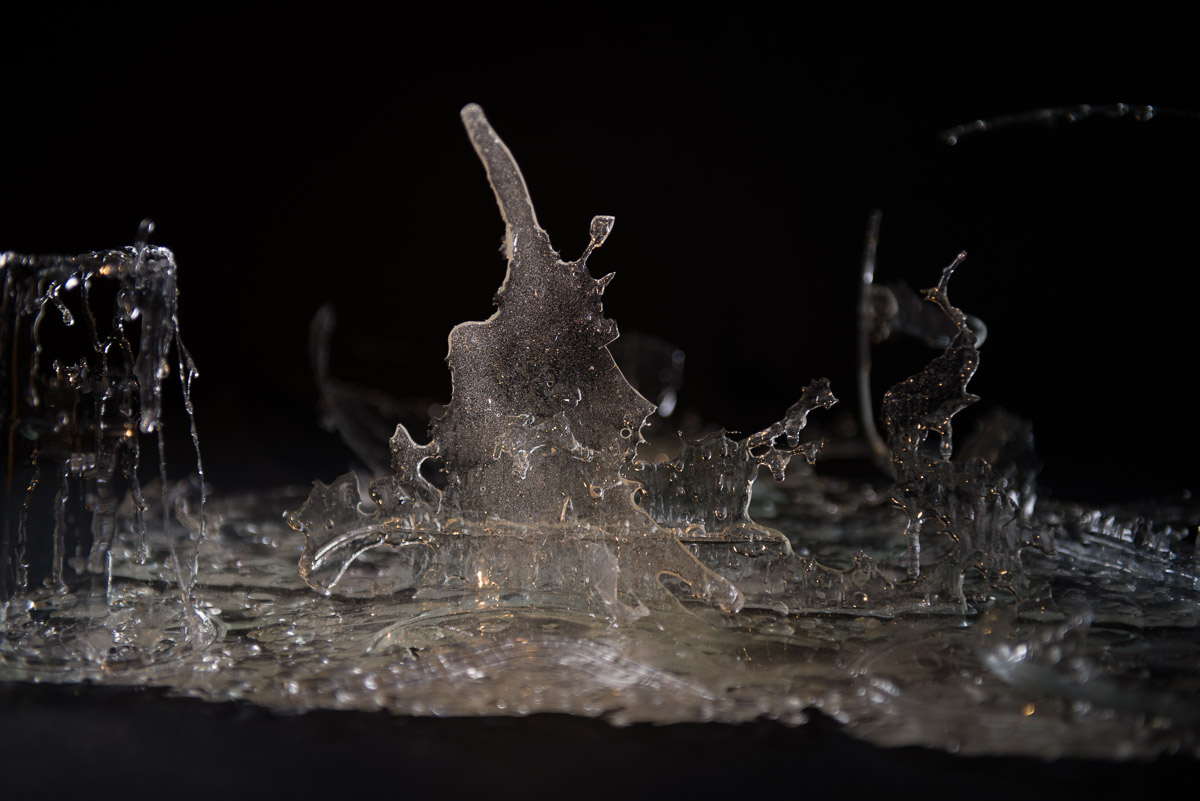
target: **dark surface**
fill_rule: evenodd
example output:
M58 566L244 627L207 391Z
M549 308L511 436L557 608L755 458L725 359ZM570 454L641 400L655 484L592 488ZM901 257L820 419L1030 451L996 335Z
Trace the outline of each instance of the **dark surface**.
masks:
M1141 763L958 757L921 748L880 749L844 735L835 722L814 711L811 723L796 729L774 723L612 727L601 721L563 716L473 719L398 718L383 714L317 712L285 719L246 704L216 704L165 698L160 693L100 688L0 684L0 763L6 795L13 798L84 796L98 798L158 797L185 798L341 797L370 792L406 797L530 799L684 797L749 797L766 790L808 797L969 798L973 801L1020 798L1083 799L1134 797L1195 775L1196 762L1172 757Z
M156 240L179 257L183 332L203 373L195 391L209 476L218 490L334 478L351 456L319 427L307 351L307 324L320 304L332 301L342 320L333 349L335 373L406 396L448 399L444 337L457 321L485 318L503 270L497 209L456 114L464 103L479 101L522 165L543 225L568 259L583 251L592 214L615 214L616 229L590 268L619 273L606 296L607 313L623 327L674 339L689 355L682 406L736 430L754 431L776 420L811 379L825 374L850 408L856 271L868 211L885 209L878 276L927 287L961 248L972 254L950 288L953 301L991 327L973 391L1035 421L1048 487L1060 494L1100 499L1171 494L1195 487L1200 428L1194 425L1197 178L1196 120L1179 116L1009 129L944 147L936 132L976 118L1074 103L1149 103L1191 112L1199 108L1186 29L1170 20L1069 18L1000 20L789 17L647 20L589 6L589 18L530 18L512 10L427 21L394 14L155 14L71 8L0 14L3 182L0 198L0 249L70 253L131 243L142 216L157 220ZM1148 782L1195 770L1194 761L1138 765L964 759L917 749L882 751L843 736L828 720L793 731L773 724L614 729L595 721L555 718L438 721L326 713L283 719L247 706L167 700L153 693L5 686L0 717L4 796L16 798L100 789L105 796L250 795L270 785L308 796L370 788L527 798L575 793L616 796L629 783L670 795L682 786L716 795L762 781L798 794L816 786L890 797L1009 797L1012 784L1042 798L1132 796ZM877 390L920 367L924 353L882 349Z

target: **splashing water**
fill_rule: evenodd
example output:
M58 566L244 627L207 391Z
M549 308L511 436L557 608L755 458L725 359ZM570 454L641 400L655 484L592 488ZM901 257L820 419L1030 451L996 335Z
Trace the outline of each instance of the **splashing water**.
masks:
M195 532L182 531L169 512L184 499L168 484L163 417L164 383L171 373L170 350L175 347L184 403L191 425L201 506L206 492L190 389L197 370L179 335L175 259L169 250L147 244L154 225L146 219L133 247L73 257L26 257L6 252L0 259L5 285L0 341L7 358L0 373L5 410L4 546L0 555L0 598L4 599L5 654L9 658L58 669L78 665L102 667L122 662L142 664L206 645L215 634L211 623L196 609L197 555L204 536L203 515ZM143 434L154 437L157 460L157 493L143 487ZM163 589L123 583L123 570L162 582ZM151 559L152 546L163 549L158 559Z
M367 483L351 473L308 494L216 498L193 513L186 490L175 491L176 517L194 538L190 569L172 556L166 481L162 481L162 533L146 535L143 492L131 486L129 513L104 529L114 594L145 592L153 571L172 564L198 619L214 621L213 643L197 637L146 669L148 658L91 670L106 652L83 652L57 679L158 685L208 699L248 699L280 710L383 709L402 714L475 715L556 712L605 717L615 723L774 719L798 725L815 706L875 743L930 745L964 752L1111 757L1197 750L1198 564L1195 508L1159 509L1160 517L1071 506L1035 497L1028 425L1011 417L995 416L954 455L951 419L975 399L966 389L979 364L980 324L950 303L947 287L961 255L919 305L889 314L893 326L945 349L929 365L885 394L876 457L895 473L895 489L880 495L821 479L805 465L786 473L793 455L814 461L821 444L801 440L809 415L836 403L827 381L813 381L779 423L739 440L722 431L682 444L677 458L647 463L637 453L652 405L629 384L607 348L618 336L600 301L613 276L591 277L586 261L613 231L612 217L593 218L590 243L579 259L564 262L539 224L517 163L476 105L461 114L506 221L507 270L491 319L457 325L449 339L453 397L421 445L400 425L389 441L390 472ZM20 645L43 600L22 592L7 604L0 670L9 678L45 678L36 645ZM167 338L145 340L135 382L142 432L158 430ZM327 357L316 359L327 413L358 453L379 454L369 427L356 425L345 388L331 386ZM27 292L26 309L54 309L69 326L67 274ZM754 520L754 487L763 465L779 483L775 528ZM173 282L167 307L142 300L127 306L170 318L188 410L194 366L176 337ZM864 320L872 310L873 255L864 268ZM152 631L155 623L145 615L129 622L130 632Z

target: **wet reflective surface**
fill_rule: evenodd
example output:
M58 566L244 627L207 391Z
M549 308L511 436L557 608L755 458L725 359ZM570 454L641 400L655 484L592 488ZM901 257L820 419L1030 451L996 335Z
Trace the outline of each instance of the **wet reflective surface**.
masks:
M1161 557L1138 552L1118 538L1090 534L1028 564L1030 580L1041 586L1037 599L977 598L968 614L790 614L746 608L735 616L692 604L617 626L578 593L461 591L446 597L402 595L368 601L315 595L295 572L304 538L281 523L281 513L303 499L300 493L213 503L214 535L202 550L198 604L220 635L208 649L153 664L124 665L105 642L68 664L47 665L12 641L14 614L10 607L5 678L164 687L183 695L215 700L245 700L281 711L351 709L438 716L513 715L553 712L602 717L614 723L777 720L800 725L811 706L843 723L847 732L881 745L925 745L963 753L1109 758L1195 752L1200 651L1194 631L1199 613L1195 575ZM863 547L896 547L904 528L903 519L878 507L852 514L823 512L804 520L783 518L774 522L797 530L794 540L830 564L849 563ZM114 581L129 610L110 612L116 631L154 586L124 578L119 564ZM133 620L136 636L152 636L151 620Z

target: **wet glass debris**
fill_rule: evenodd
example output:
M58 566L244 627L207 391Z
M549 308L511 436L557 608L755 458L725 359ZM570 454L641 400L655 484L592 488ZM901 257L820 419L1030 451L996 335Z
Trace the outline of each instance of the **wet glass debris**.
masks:
M873 246L864 259L860 362L885 325L941 350L923 369L886 392L871 456L895 476L892 484L855 486L813 471L822 444L804 437L807 420L837 402L827 381L814 380L778 423L740 439L722 430L680 443L677 456L649 462L638 451L653 404L628 382L608 349L618 336L600 301L613 276L592 277L586 263L613 231L612 217L595 216L582 256L564 261L540 227L517 163L476 105L461 116L501 208L508 268L491 318L454 328L448 358L454 392L422 444L405 425L382 429L399 408L334 380L328 359L329 311L314 321L312 347L324 412L371 473L351 473L310 492L216 497L200 509L197 488L163 481L157 494L129 487L101 537L108 564L107 615L126 615L125 631L161 644L166 624L148 603L172 559L164 555L186 530L196 565L177 584L213 633L183 649L149 645L156 658L115 660L104 636L64 658L21 639L29 621L45 618L55 599L96 597L81 587L9 590L4 609L0 677L156 686L211 700L244 699L289 713L329 707L422 715L516 715L557 712L605 718L613 723L776 720L798 725L816 707L852 732L881 745L925 745L968 753L1117 758L1199 751L1200 569L1195 505L1095 509L1037 496L1032 430L1028 421L997 411L955 449L952 418L978 399L969 392L984 327L950 302L948 288L961 254L922 298L902 284L875 287ZM80 316L63 298L70 272L19 292L7 259L5 314ZM154 431L156 389L120 417ZM146 390L138 369L109 368L127 393ZM775 481L769 507L753 496L763 467ZM678 382L669 369L651 393L666 406ZM144 306L174 310L173 283ZM74 374L65 366L37 372L69 386ZM161 337L135 351L166 356ZM74 396L58 394L50 409L74 408ZM56 530L46 518L35 538Z
M5 436L3 543L0 555L0 598L4 600L5 654L67 668L72 664L148 663L174 652L203 646L213 635L212 625L196 607L197 555L204 533L202 508L205 492L190 387L198 372L180 336L177 313L176 263L170 250L147 244L154 225L146 220L134 246L73 257L32 257L9 253L0 254L4 291L0 320L0 378ZM186 493L168 480L163 432L164 395L173 372L177 375L196 453L196 483ZM160 581L165 589L127 585L128 571Z
M1025 547L1051 548L1021 515L1019 507L989 463L981 457L954 463L952 417L980 399L965 390L979 366L977 338L964 313L949 302L948 281L967 254L962 253L943 270L938 286L925 292L925 299L941 310L955 329L943 353L916 374L888 390L882 403L882 420L897 480L891 501L906 514L907 570L910 579L921 579L921 534L937 532L950 541L943 574L929 591L965 605L961 584L967 570L978 571L990 586L1009 585L1015 592L1024 572L1019 551Z

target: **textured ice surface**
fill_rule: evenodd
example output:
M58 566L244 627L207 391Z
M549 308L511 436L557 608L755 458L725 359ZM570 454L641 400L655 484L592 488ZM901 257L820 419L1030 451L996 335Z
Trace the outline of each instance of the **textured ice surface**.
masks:
M952 416L975 398L966 389L979 363L978 326L948 300L952 263L922 306L887 315L897 328L943 349L924 369L887 392L878 455L895 472L895 486L856 486L824 477L793 456L816 457L818 446L801 437L808 415L835 402L826 382L814 381L779 423L739 440L722 431L681 445L677 458L649 464L635 450L652 404L631 388L607 351L617 332L599 303L611 277L592 278L585 262L613 228L611 217L593 220L591 243L579 260L563 261L539 226L516 162L474 105L462 113L506 219L508 272L489 321L459 325L451 336L452 399L424 445L399 426L384 451L376 412L389 407L334 384L316 349L326 412L367 464L390 460L383 475L364 481L352 473L311 492L220 498L206 505L195 602L218 636L209 647L164 654L152 667L112 659L106 642L50 672L35 649L18 650L12 621L45 613L39 603L8 606L0 676L153 685L208 699L245 699L290 713L328 707L427 715L569 713L629 722L742 721L768 717L799 725L813 706L841 721L850 732L885 745L920 744L973 753L1122 757L1198 751L1200 578L1195 507L1089 509L1036 497L1029 424L997 413L955 451L951 439ZM110 608L125 609L130 633L159 631L138 605L169 558L170 539L151 527L145 563L136 558L138 535L126 516L114 531ZM754 519L752 493L762 466L778 480L771 528ZM175 508L195 531L201 522L181 488Z

